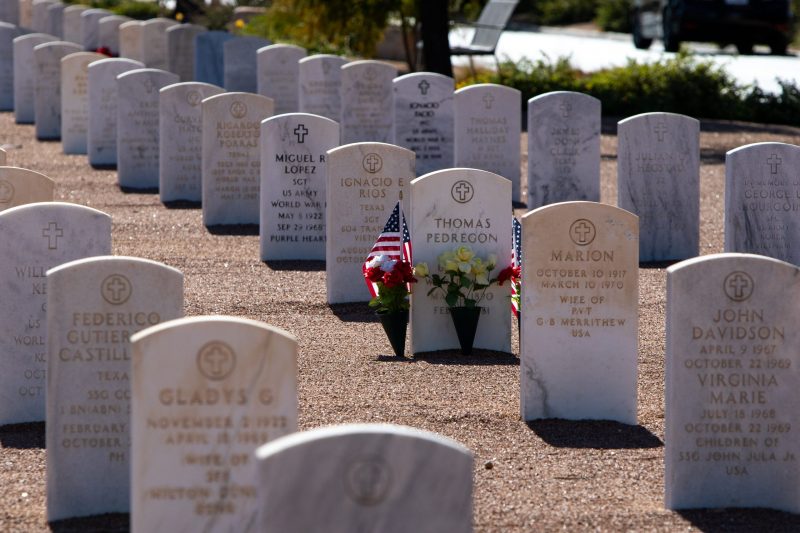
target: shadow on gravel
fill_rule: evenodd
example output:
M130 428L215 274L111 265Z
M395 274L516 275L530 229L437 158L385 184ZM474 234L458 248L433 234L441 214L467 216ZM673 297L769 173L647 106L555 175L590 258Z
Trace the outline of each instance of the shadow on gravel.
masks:
M202 209L202 202L183 200L176 200L175 201L163 202L164 208L177 210L186 209Z
M663 447L663 443L660 439L644 427L639 425L633 426L612 421L572 421L560 419L546 419L526 422L529 428L548 444L555 447L572 448L619 449L642 449Z
M696 509L675 511L682 517L690 522L695 527L703 532L714 533L748 533L758 531L769 531L773 533L795 531L800 531L800 516L786 512L766 509L734 509Z
M52 522L49 524L51 532L58 533L101 533L128 532L130 529L130 516L126 513L114 513L87 517L67 519Z
M33 422L35 423L14 424L10 425L0 426L0 445L4 448L27 449L45 449L45 422Z
M119 186L122 193L129 194L158 194L159 190L157 187L153 188L136 188Z
M118 169L116 164L91 164L90 162L90 167L95 170L103 171L108 170L114 170Z
M208 232L214 235L241 236L259 236L259 225L255 224L236 224L234 225L225 225L207 226Z
M463 355L457 350L442 350L444 351L424 352L415 354L413 359L427 362L431 364L442 365L490 366L519 365L519 359L514 355L502 352L483 350L473 350L472 355Z
M379 322L374 310L368 306L367 302L358 302L354 303L334 304L329 304L329 307L335 316L344 322L351 322L372 323Z
M324 260L267 260L269 261L264 261L265 265L274 271L295 271L310 272L325 271L326 267L326 264Z

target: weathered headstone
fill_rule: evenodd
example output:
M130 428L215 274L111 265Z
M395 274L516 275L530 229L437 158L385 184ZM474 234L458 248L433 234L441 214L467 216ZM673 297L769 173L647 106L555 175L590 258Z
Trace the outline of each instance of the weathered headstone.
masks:
M81 43L86 51L96 51L98 47L99 25L100 18L101 19L114 14L104 9L89 9L81 12Z
M47 496L47 519L51 521L72 517L128 511L130 507L130 407L131 389L130 336L147 327L183 316L183 276L179 271L159 263L137 258L103 256L66 263L47 272L47 392L46 396Z
M665 470L666 507L670 509L752 507L772 508L795 513L800 512L800 503L796 497L800 468L800 416L795 408L800 390L800 378L796 369L800 359L800 334L797 330L800 269L793 265L761 256L742 254L719 254L688 260L667 269L666 349Z
M120 58L110 58L97 61L89 65L88 74L88 93L90 103L88 117L87 143L89 163L94 166L116 165L117 161L117 74L145 67L141 62Z
M13 99L10 99L15 113L15 121L19 124L34 124L35 113L34 115L36 65L34 58L34 48L41 44L49 42L56 42L57 38L53 36L39 33L33 33L13 38L13 44ZM4 98L1 91L0 98Z
M185 82L164 87L160 90L159 109L159 195L162 202L181 200L200 202L202 197L202 99L225 92L222 88L198 82Z
M341 67L346 64L347 60L339 56L320 54L303 58L298 63L298 96L299 112L319 115L337 121L341 120L341 98L340 94L341 82Z
M358 143L338 147L328 152L327 176L326 249L326 283L328 304L365 301L371 297L363 280L362 266L397 202L401 199L404 212L409 214L409 184L415 177L413 152L397 146L381 143Z
M640 226L640 261L663 261L693 257L699 254L699 120L682 115L661 112L641 114L618 122L618 206L638 215Z
M230 317L195 317L172 321L136 334L132 340L132 473L132 531L145 533L158 530L185 531L250 531L261 503L256 497L258 481L253 454L259 445L295 431L297 427L297 341L284 331L260 322ZM177 432L163 422L194 419L199 417L221 423ZM199 497L166 498L162 496L189 486ZM209 399L202 406L185 400L196 397Z
M538 208L522 217L522 254L523 258L521 316L521 408L523 420L548 418L613 420L628 424L637 424L638 231L636 215L612 206L591 202L566 202Z
M209 31L197 35L195 38L194 80L200 82L207 83L223 87L225 78L224 73L224 61L223 46L226 41L235 38L232 34L222 31Z
M33 0L31 14L32 12L31 24L30 29L35 32L46 33L49 31L49 27L47 13L47 9L51 4L56 3L57 0Z
M63 35L63 14L66 4L59 2L54 2L47 7L46 12L46 26L45 33L48 33L62 39Z
M3 0L0 4L0 21L17 26L20 24L19 17L20 4L19 0Z
M130 17L114 15L101 18L98 22L98 49L106 51L112 56L119 56L120 52L119 27L123 24L132 20Z
M754 253L782 260L796 265L800 264L800 224L797 219L800 212L800 179L795 171L796 165L800 164L800 147L794 145L774 142L765 142L743 146L730 151L726 155L725 216L725 251Z
M27 169L8 166L0 166L0 211L26 204L37 202L49 202L54 200L54 181L43 174Z
M260 167L261 180L260 195L260 255L262 260L325 260L326 166L327 151L339 146L339 124L327 118L309 114L293 113L273 117L262 122L261 128Z
M491 254L497 258L497 266L487 276L494 277L510 262L512 226L511 184L508 179L486 171L462 168L438 171L414 180L410 185L411 207L409 224L414 246L414 263L426 262L433 272L437 272L438 259L441 254L465 246L470 247L476 255L485 261ZM427 294L431 288L422 282L414 293L411 314L411 329L412 351L415 353L459 348L459 341L443 296L439 293ZM487 288L484 298L477 303L482 309L474 344L476 348L510 352L510 328L509 285Z
M65 154L87 154L88 115L89 111L88 88L88 67L90 63L107 58L103 55L91 52L80 52L68 55L61 59L61 137L63 148Z
M118 75L117 138L118 182L121 188L143 189L157 188L159 183L159 92L161 88L179 82L178 75L162 70L148 68L130 71Z
M257 50L271 44L269 40L257 37L236 37L223 43L224 87L227 91L235 91L257 93L257 81L256 56Z
M34 49L34 61L36 65L34 99L34 113L36 136L38 140L60 139L61 131L61 59L70 54L83 51L79 44L63 41L56 41L37 45Z
M341 70L341 127L342 145L358 142L391 142L393 137L392 120L392 106L393 102L392 81L397 75L397 69L387 63L367 60L368 61L354 61L343 66Z
M0 301L0 323L4 332L0 341L1 362L3 370L0 374L0 425L45 420L46 318L46 285L45 274L48 269L69 261L97 255L111 254L111 218L105 213L80 205L52 202L25 205L0 212L0 286L5 296Z
M298 94L299 61L308 55L306 50L298 46L285 44L275 44L261 48L257 52L257 93L272 98L275 104L275 114L295 113L299 111Z
M73 4L65 7L63 14L62 28L63 30L63 40L76 43L77 44L82 44L81 23L81 14L90 8L88 6Z
M421 176L433 171L454 167L454 79L440 74L422 72L405 75L394 79L394 144L416 152L416 173Z
M166 32L167 44L167 70L178 74L182 82L194 81L195 59L195 39L198 35L207 31L204 27L193 24L181 24L167 28Z
M143 46L143 21L132 20L121 24L118 29L119 49L120 58L126 58L144 63Z
M501 85L489 84L479 84L462 88L454 93L454 167L474 168L489 171L509 179L512 185L512 201L521 202L520 166L521 110L521 94L519 90Z
M179 25L177 21L165 18L156 18L145 21L142 26L142 60L148 68L168 70L167 51L167 37L166 32L168 28Z
M14 79L15 69L13 40L19 35L19 31L16 26L5 22L0 22L0 111L8 111L13 110L15 106L14 95Z
M528 208L532 209L558 202L583 200L600 202L600 159L601 101L587 94L565 91L557 91L540 95L528 101Z
M212 96L202 101L202 138L202 200L203 222L206 226L238 224L259 224L260 145L259 141L261 121L273 115L273 103L271 99L256 94L236 92Z
M260 483L258 493L259 508L258 531L265 533L279 533L291 531L325 531L331 533L363 531L437 533L471 533L472 526L473 454L461 444L437 434L409 427L384 424L354 424L319 428L290 435L262 446L256 453Z

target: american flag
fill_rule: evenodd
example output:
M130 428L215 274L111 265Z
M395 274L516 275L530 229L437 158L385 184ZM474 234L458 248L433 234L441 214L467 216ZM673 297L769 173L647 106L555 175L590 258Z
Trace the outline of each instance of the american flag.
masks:
M400 201L398 201L384 227L377 239L366 259L362 267L362 271L366 271L368 262L374 257L381 255L389 256L393 259L398 260L405 260L411 263L412 252L410 234L403 214ZM365 278L370 294L375 298L378 294L378 286Z
M521 266L522 262L521 245L521 225L517 219L512 216L512 248L511 263L513 267ZM512 297L512 311L515 316L519 316L519 303ZM511 287L512 296L516 296L517 292L514 284L512 282Z

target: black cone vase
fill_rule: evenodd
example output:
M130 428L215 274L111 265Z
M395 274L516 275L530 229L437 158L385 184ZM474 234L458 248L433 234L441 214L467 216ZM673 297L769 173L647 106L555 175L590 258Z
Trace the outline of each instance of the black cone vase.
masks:
M408 310L388 313L376 313L387 336L394 352L395 356L400 357L404 356L406 333L409 314Z
M461 350L462 355L469 355L471 354L478 323L482 308L480 307L452 307L450 310L450 315L455 327Z

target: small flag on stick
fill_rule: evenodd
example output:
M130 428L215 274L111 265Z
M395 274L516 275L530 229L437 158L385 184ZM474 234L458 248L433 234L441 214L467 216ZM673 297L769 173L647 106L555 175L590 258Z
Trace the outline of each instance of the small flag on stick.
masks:
M521 249L521 225L517 219L512 216L512 249L511 266L516 268L521 267L522 262ZM512 311L515 316L519 316L519 298L515 298L515 296L519 296L517 293L516 283L511 282L511 290L512 296L511 301Z
M411 263L411 241L410 236L402 210L400 201L398 201L383 229L366 259L362 269L364 272L368 269L367 265L375 256L387 256L392 259L398 261L405 260ZM378 285L365 278L369 290L372 297L377 297L378 293Z

